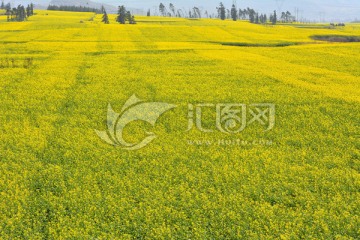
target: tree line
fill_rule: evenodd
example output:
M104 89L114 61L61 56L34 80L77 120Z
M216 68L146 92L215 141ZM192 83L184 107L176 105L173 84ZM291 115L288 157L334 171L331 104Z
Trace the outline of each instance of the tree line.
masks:
M131 14L131 12L126 10L126 7L123 5L118 7L117 17L116 18L116 22L117 22L121 24L126 24L127 22L130 24L136 24L135 16ZM106 24L108 24L110 23L108 14L107 13L103 5L101 10L103 14L102 18L102 22Z
M124 5L118 7L118 14L116 20L118 23L122 24L126 24L127 21L130 24L136 24L135 18L131 13L130 11L127 11Z
M12 7L10 3L5 4L3 0L0 7L0 9L6 10L6 11L5 15L7 16L7 20L8 22L12 21L16 21L21 22L27 20L27 18L33 15L34 15L34 6L32 3L27 5L27 7L25 7L22 5L21 4L16 7Z
M227 19L231 19L235 21L240 20L249 20L250 23L259 24L268 24L266 23L277 24L278 22L285 23L290 23L296 21L295 17L288 11L282 12L280 16L278 16L278 12L274 11L269 15L255 11L254 9L248 7L244 9L237 9L234 3L231 8L232 9L227 9L221 1L216 10L217 14L209 14L207 11L203 12L199 7L194 7L188 10L180 9L175 8L174 4L171 3L167 6L160 2L158 9L160 16L169 17L201 18L203 17L210 18L218 18L223 20ZM151 11L152 10L148 9L146 16L151 16ZM156 11L154 15L157 15Z
M48 10L59 11L63 11L80 12L90 12L101 13L101 10L96 8L87 7L83 6L72 6L64 5L60 6L54 5L49 5L47 9Z
M47 9L48 10L64 11L83 12L90 12L101 13L103 14L102 19L101 21L105 24L109 24L110 20L108 15L104 6L101 7L101 9L87 7L81 6L63 6L49 5ZM125 5L124 7L123 5L118 7L118 12L115 21L121 24L126 24L127 22L130 24L136 24L135 16L132 15L131 12L126 10Z
M250 23L259 24L268 24L266 23L277 24L278 22L285 23L291 23L297 20L295 18L289 11L283 12L282 11L280 18L278 16L277 12L273 11L268 18L266 14L256 12L255 10L248 7L249 8L243 9L239 9L239 11L233 3L231 10L226 9L222 2L220 2L218 9L217 7L218 13L218 18L223 19L221 20L230 19L237 21L238 19L245 20L249 20Z
M207 11L204 12L204 14L200 8L195 6L189 9L188 11L184 9L177 9L174 4L171 3L167 6L162 3L161 2L157 10L159 11L160 16L169 17L177 17L182 18L180 17L189 18L198 18L207 17L208 19L209 15ZM152 15L150 10L149 8L146 15L149 17ZM153 15L158 15L156 11Z

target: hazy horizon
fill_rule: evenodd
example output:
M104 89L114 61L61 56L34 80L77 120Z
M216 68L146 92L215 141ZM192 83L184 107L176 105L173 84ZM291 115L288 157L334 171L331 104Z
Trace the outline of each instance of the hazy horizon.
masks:
M351 0L347 1L341 0L327 0L311 1L307 0L303 1L291 0L273 0L269 1L237 0L237 7L242 9L248 7L253 8L262 13L269 13L275 10L280 11L284 11L288 10L295 15L295 9L298 9L298 16L311 20L336 21L351 21L356 19L360 19L360 1ZM187 9L196 6L204 10L207 10L212 13L216 12L216 8L220 2L219 0L213 1L215 0L196 0L192 1L188 0L181 1L177 0L131 0L117 1L113 0L101 1L91 1L100 3L109 4L114 6L123 5L130 8L137 8L145 10L150 9L153 11L157 10L160 3L161 2L167 6L172 2L176 8ZM34 0L33 3L41 5L46 5L50 3L50 0ZM223 2L226 8L230 9L233 2L232 0L224 0ZM25 1L9 1L14 4L26 4L30 1Z

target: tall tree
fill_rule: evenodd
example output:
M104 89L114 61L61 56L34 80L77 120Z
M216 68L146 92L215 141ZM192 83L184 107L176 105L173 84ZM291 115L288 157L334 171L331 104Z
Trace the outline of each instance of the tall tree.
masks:
M162 16L166 16L166 8L164 4L162 3L160 3L159 8L159 10L162 15Z
M104 13L102 18L102 22L106 24L109 24L109 18L105 9L103 9L103 13Z
M193 18L201 18L201 11L198 7L194 7L193 10Z
M218 9L217 7L218 12L218 16L221 20L225 20L226 16L226 10L222 2L220 2Z
M135 18L134 15L131 14L129 10L127 13L127 19L130 25L131 24L136 24Z
M16 20L19 21L25 21L26 17L26 13L25 8L23 5L18 5L17 9L16 10Z
M252 8L249 12L249 19L250 23L255 23L255 14L256 14L254 10Z
M231 19L232 17L233 21L236 21L238 17L237 8L236 10L235 4L233 4L231 10Z
M207 12L206 10L204 14L206 18L209 18L208 10Z
M11 14L11 10L12 9L8 8L6 10L7 21L9 22L11 19L10 18Z
M172 12L172 16L175 16L175 6L171 3L170 2L169 7L170 11Z
M259 24L259 15L257 12L255 15L255 24Z
M284 22L282 23L286 22L286 16L285 12L282 12L281 15L280 20L281 18L281 22Z
M26 15L28 18L31 14L31 12L30 5L27 5L26 11Z
M123 6L119 6L118 9L118 13L117 20L115 20L121 24L125 24L126 20L126 8L122 5Z
M5 4L3 0L2 0L1 5L0 9L1 7L1 9L5 9Z
M272 16L272 23L274 26L277 22L277 14L275 10Z
M30 4L31 16L34 15L34 4L32 3Z
M147 17L150 17L151 15L150 9L148 9L147 13Z
M16 20L16 16L18 15L17 10L17 8L13 7L11 10L11 15L10 20L12 21Z
M291 13L288 11L285 13L285 18L286 22L293 22L295 20Z

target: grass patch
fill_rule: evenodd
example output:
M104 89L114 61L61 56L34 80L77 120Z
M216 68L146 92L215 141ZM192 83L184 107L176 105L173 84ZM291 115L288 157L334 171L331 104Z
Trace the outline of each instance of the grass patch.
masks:
M212 42L215 43L220 44L224 46L230 46L247 47L284 47L298 45L303 44L305 43L290 42L272 43L253 43L235 42Z
M309 29L335 29L335 27L328 25L324 26L326 25L292 25L296 28Z
M331 42L360 42L360 38L359 36L355 36L337 35L314 35L310 37L314 40L326 41Z

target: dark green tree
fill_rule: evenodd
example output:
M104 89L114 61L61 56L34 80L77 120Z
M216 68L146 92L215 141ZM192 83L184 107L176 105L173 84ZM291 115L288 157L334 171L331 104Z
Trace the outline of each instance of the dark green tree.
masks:
M18 13L17 12L17 8L12 8L11 11L10 21L14 21L18 18L16 17Z
M24 6L22 4L20 11L21 9L21 20L19 21L25 21L27 19L26 10Z
M17 11L17 15L16 20L22 22L20 21L25 21L26 17L26 13L25 8L23 5L18 5Z
M162 15L162 16L166 16L166 9L164 4L162 3L160 3L159 8L159 10Z
M272 21L271 21L274 26L277 22L277 14L275 10L272 16Z
M130 23L132 16L131 12L129 11L127 11L126 14L126 21L128 21Z
M261 14L259 17L259 21L261 24L265 24L266 22L266 14Z
M147 14L148 17L152 16L151 15L150 9L148 9Z
M193 10L193 18L201 18L201 11L198 7L194 7Z
M286 20L285 12L282 12L281 15L280 19L282 23L283 21L283 24Z
M131 15L130 19L129 17L129 24L136 24L135 16L134 15Z
M231 19L232 17L233 21L237 21L238 17L237 9L236 8L234 4L233 3L231 10Z
M256 15L255 17L255 11L251 9L249 12L249 19L250 23L255 23L255 19Z
M34 15L34 4L32 3L30 4L31 16Z
M175 6L171 3L170 2L169 7L170 11L172 12L172 16L174 16L174 18L176 14L175 11Z
M225 20L226 16L226 10L222 2L220 2L218 9L217 7L218 12L218 16L221 20Z
M26 13L27 17L31 16L31 9L29 4L26 9Z
M5 4L3 0L2 0L1 5L0 9L1 7L1 9L5 9Z
M130 22L128 23L131 24L136 24L135 18L131 13L130 11L127 11L126 16L126 21Z
M104 12L102 19L102 22L105 24L109 24L109 18L105 9L103 10Z
M288 10L286 13L287 20L288 22L292 22L295 21L295 17L293 16L292 15Z
M127 16L126 8L122 5L123 6L119 6L118 9L118 15L116 21L120 23L121 24L125 24L126 20L126 14Z

